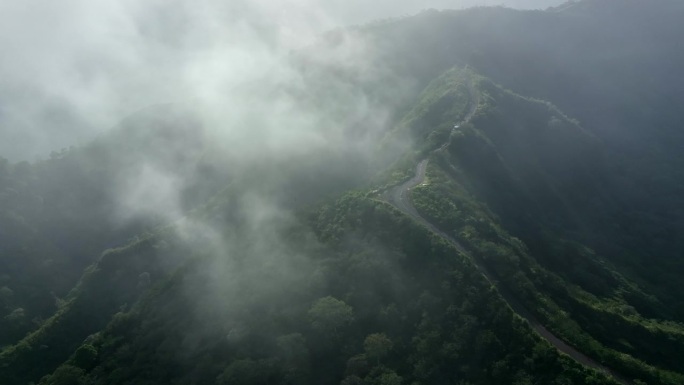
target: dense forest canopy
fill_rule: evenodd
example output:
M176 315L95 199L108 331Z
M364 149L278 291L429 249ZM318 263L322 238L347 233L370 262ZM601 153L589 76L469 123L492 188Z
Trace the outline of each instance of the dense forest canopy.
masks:
M684 384L684 260L684 139L678 104L684 99L683 67L684 4L679 1L581 0L533 11L488 6L449 11L425 10L420 14L325 32L296 47L289 45L296 35L265 22L224 42L238 48L209 61L219 67L225 58L228 76L213 66L182 67L190 71L213 68L218 76L187 88L198 93L140 109L90 142L55 151L37 162L0 160L0 384L394 384ZM143 32L160 39L159 53L197 43L192 33L185 42L158 24ZM236 9L235 22L254 9Z

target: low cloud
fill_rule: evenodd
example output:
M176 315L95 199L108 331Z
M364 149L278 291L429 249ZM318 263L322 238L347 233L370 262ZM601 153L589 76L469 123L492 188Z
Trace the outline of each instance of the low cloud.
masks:
M221 99L238 85L269 78L288 76L289 69L283 62L288 53L309 45L321 32L347 24L366 22L372 19L412 14L426 8L461 8L479 4L521 7L543 7L560 1L499 1L435 0L427 2L403 1L382 1L378 2L293 0L283 2L234 0L226 2L203 0L193 2L150 0L144 2L104 0L94 3L83 0L67 0L57 3L34 0L20 2L0 1L0 47L4 52L0 65L0 155L13 160L32 160L46 157L52 151L91 140L94 135L115 125L121 118L149 105L171 102L185 103L196 98L204 101Z

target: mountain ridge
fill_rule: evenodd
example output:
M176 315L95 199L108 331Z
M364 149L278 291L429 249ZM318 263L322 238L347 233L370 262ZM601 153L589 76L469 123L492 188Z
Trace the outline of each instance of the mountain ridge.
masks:
M380 132L363 134L364 116L335 133L342 137L364 137L380 158L374 163L352 149L317 149L280 157L274 153L253 154L250 162L235 163L227 145L209 148L211 140L192 141L188 153L183 145L200 125L163 115L127 122L125 127L87 148L70 150L40 164L0 164L0 237L7 240L0 252L0 285L3 325L0 376L10 384L237 384L493 384L679 384L683 382L684 300L676 284L683 275L681 255L680 155L676 150L684 141L671 102L679 96L676 79L665 89L667 75L649 71L665 65L641 54L648 51L684 63L684 57L667 37L678 29L667 23L613 53L600 51L635 20L665 13L674 20L683 8L676 1L649 5L581 1L558 12L527 12L485 8L455 12L434 12L359 29L380 46L375 62L379 76L368 84L333 63L301 63L304 82L323 79L373 89L372 104L384 99L393 123ZM156 217L117 228L104 208L115 208L102 184L111 176L137 172L143 165L177 178L189 194L172 212L154 211ZM309 96L296 89L308 111L319 106L344 117L345 107L325 104L336 88L322 84ZM49 259L70 276L30 282L50 269ZM162 191L152 190L147 206L162 200ZM68 194L75 185L83 189L76 199ZM621 8L614 16L593 10ZM578 34L556 39L565 28ZM651 78L629 80L644 70ZM41 198L52 211L39 211ZM85 205L83 213L72 209L77 202ZM20 287L21 275L34 286ZM591 33L598 38L577 45ZM393 93L391 79L402 79ZM562 63L575 56L577 66ZM170 134L158 142L158 130ZM548 26L549 36L535 35Z

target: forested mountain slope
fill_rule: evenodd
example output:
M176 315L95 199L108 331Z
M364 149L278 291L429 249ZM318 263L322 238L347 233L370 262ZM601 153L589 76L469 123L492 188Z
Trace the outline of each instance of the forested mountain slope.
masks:
M354 29L375 48L371 67L355 73L340 62L320 60L310 52L293 53L292 60L301 73L302 89L267 88L255 92L255 100L272 92L295 94L298 103L343 120L347 111L335 92L363 89L369 105L385 105L391 123L385 131L364 136L364 116L342 128L340 137L363 137L364 148L374 148L375 158L345 148L337 152L313 151L279 158L265 150L248 160L238 159L239 144L214 144L194 114L176 106L159 106L133 116L93 144L64 151L36 164L0 164L0 345L0 379L2 384L612 384L684 384L684 293L678 287L684 274L683 136L677 106L684 96L676 68L684 63L684 53L678 44L684 7L676 1L639 2L585 0L547 11L516 11L497 7L426 13ZM141 189L143 205L122 207L115 185L149 171L159 181L182 186L171 211L150 210L165 200L164 188ZM387 196L411 177L417 184L403 192L410 214ZM326 34L317 44L345 50L344 32ZM120 212L149 214L122 218Z

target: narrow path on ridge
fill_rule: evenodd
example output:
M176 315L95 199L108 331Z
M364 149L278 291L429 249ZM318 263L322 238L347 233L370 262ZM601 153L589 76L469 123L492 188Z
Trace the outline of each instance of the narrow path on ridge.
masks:
M415 175L410 179L386 191L383 196L390 204L411 217L437 235L445 239L461 253L469 257L477 268L487 280L491 284L496 288L504 300L517 315L526 320L533 330L557 349L582 364L610 375L616 380L624 384L634 384L608 368L600 364L568 344L544 327L538 319L508 290L499 284L495 276L485 264L466 250L456 239L442 231L423 217L412 204L410 197L410 190L424 182L429 159L427 157L420 161L416 167ZM468 123L476 112L480 102L480 95L470 80L468 87L470 98L469 109L462 121L454 127ZM443 150L451 143L450 138L445 144L432 152L433 153Z

